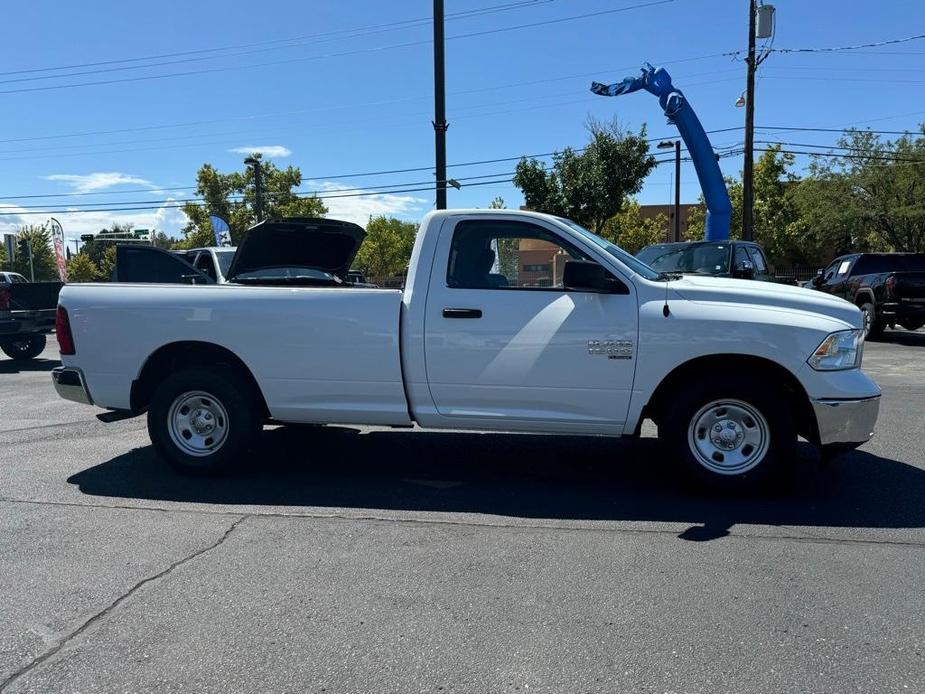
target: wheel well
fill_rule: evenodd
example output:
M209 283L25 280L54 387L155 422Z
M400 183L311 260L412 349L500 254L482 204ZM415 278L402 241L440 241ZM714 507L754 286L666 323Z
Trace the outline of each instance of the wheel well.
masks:
M169 344L160 348L148 357L137 379L133 382L131 392L131 407L134 412L142 412L149 406L155 389L165 376L180 369L197 366L223 366L231 368L244 378L253 387L255 395L259 397L263 415L269 417L269 411L259 385L251 372L241 359L228 349L212 343L193 341L183 341Z
M874 304L875 302L875 298L872 292L866 291L861 291L856 295L855 300L855 305L859 307L864 303L868 302Z
M643 411L642 418L652 418L658 425L660 417L668 410L673 394L683 388L686 382L710 376L711 372L719 378L727 377L730 372L735 373L742 370L782 389L791 404L799 434L810 441L818 441L817 423L810 400L799 380L786 368L775 362L765 358L747 355L723 354L696 358L678 366L661 381Z

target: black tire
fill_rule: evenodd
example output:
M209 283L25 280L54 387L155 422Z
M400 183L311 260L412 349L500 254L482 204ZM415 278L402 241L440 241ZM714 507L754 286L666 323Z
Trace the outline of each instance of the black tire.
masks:
M797 430L792 414L793 407L788 397L771 382L746 377L727 384L719 383L723 379L705 377L685 383L662 418L659 428L659 439L670 458L692 482L702 487L734 492L767 488L789 479L797 456ZM718 439L723 444L735 447L727 450L712 442ZM725 441L722 436L731 435L733 440ZM728 427L731 421L737 426Z
M11 358L17 361L29 361L40 355L44 351L46 344L46 336L43 334L32 334L30 335L24 335L6 339L0 346L0 349Z
M262 426L258 397L250 383L231 368L223 367L193 367L173 373L160 383L154 392L147 417L149 435L156 451L175 469L183 474L200 475L215 475L227 471L251 445Z
M910 331L914 331L919 329L925 326L925 320L911 319L904 319L900 321L900 325L906 330Z
M866 339L876 340L881 337L886 328L886 321L878 317L874 304L870 302L864 302L858 306L862 313Z

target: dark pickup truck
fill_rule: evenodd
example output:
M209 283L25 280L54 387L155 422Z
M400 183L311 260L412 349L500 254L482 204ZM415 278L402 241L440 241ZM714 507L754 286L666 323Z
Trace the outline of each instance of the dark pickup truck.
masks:
M42 282L32 283L20 281L7 281L6 272L0 276L0 350L15 360L24 361L37 357L44 349L46 342L46 334L54 329L58 295L63 285L61 282Z
M766 280L773 280L767 261L760 246L756 243L736 240L725 241L698 241L655 244L645 247L635 256L657 271L707 275L745 279Z
M875 339L881 335L887 326L894 328L897 324L908 330L917 330L925 325L925 254L903 253L863 253L842 256L836 259L809 283L815 289L841 297L857 305L864 315L865 327L868 337Z

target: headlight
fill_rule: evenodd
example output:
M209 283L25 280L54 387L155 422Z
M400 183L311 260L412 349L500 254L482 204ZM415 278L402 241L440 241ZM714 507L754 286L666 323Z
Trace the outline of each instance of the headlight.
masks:
M821 371L853 369L860 367L863 353L864 337L864 330L847 330L833 333L826 337L809 358L808 362L813 369Z

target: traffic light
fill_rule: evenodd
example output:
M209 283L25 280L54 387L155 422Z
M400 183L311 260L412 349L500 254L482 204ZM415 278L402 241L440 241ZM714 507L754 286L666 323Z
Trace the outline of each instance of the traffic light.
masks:
M18 250L18 255L25 261L31 260L32 255L31 246L28 239L24 237L20 237L17 242Z

